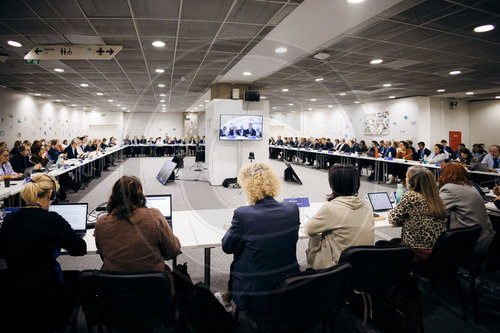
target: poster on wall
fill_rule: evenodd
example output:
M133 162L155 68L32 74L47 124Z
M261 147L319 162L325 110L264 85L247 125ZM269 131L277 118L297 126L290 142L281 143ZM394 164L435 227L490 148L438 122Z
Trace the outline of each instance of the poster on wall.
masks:
M388 110L383 112L379 112L369 113L364 116L363 119L364 134L373 135L385 135L390 134L389 125L390 115Z

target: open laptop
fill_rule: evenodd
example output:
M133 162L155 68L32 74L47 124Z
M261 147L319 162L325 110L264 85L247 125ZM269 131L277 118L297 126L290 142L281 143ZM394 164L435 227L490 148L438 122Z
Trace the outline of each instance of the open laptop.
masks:
M24 179L30 177L33 172L34 168L32 165L31 167L29 167L25 168L24 172L23 173L22 179Z
M163 194L161 195L146 195L146 206L149 208L155 208L159 210L165 218L172 229L172 196L169 194Z
M471 162L471 171L478 171L489 172L488 166L485 164L481 162Z
M374 212L387 211L392 209L393 208L388 195L387 192L377 192L373 193L368 193L368 197L371 204Z
M481 196L483 200L483 201L488 202L492 202L497 198L494 196L487 196L486 194L481 187L477 183L473 183L473 187L478 191Z
M49 211L56 212L60 215L69 223L72 228L78 235L82 237L85 235L87 227L88 203L70 203L68 204L54 204L49 206Z

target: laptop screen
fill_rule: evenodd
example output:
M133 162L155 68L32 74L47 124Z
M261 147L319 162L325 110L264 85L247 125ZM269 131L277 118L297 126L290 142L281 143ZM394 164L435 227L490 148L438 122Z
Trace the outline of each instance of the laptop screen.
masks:
M393 208L388 195L386 192L379 192L375 193L369 193L368 196L370 202L374 211L377 211L390 210Z
M171 195L167 194L163 195L147 195L146 198L146 206L149 208L155 208L159 210L166 219L171 219L172 215L172 199Z
M67 204L49 205L49 211L58 213L60 215L69 223L74 231L85 231L87 222L88 204L86 203L80 203L76 204Z

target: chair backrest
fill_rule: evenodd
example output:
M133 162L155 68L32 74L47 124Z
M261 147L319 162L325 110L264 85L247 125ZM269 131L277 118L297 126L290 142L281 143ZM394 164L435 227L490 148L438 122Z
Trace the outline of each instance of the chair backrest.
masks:
M408 277L414 253L411 248L403 246L392 246L388 247L378 246L355 246L344 249L339 259L339 263L349 263L352 267L352 273L349 282L349 287L355 290L371 294L381 294L394 291L397 287L399 282Z
M285 278L272 293L270 303L270 311L269 313L272 318L272 332L302 332L327 320L333 318L343 301L345 294L345 287L351 268L349 264L343 264L326 269L316 271L312 270L299 273Z
M94 325L101 324L120 331L131 332L138 332L150 330L162 324L173 324L173 302L171 296L171 282L168 276L162 272L139 272L129 273L88 270L81 273L79 281L79 289L82 306L88 325Z
M475 226L449 230L440 235L433 247L432 252L429 258L429 273L434 276L448 279L455 278L456 275L461 264L465 263L471 255L481 232L482 228L479 224Z

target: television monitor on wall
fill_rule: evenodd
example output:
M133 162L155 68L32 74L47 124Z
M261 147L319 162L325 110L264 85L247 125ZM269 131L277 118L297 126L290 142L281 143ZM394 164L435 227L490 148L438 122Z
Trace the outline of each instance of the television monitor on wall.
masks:
M220 115L219 138L220 140L229 141L235 140L246 141L258 141L262 140L263 119L263 115L231 115L223 114Z

